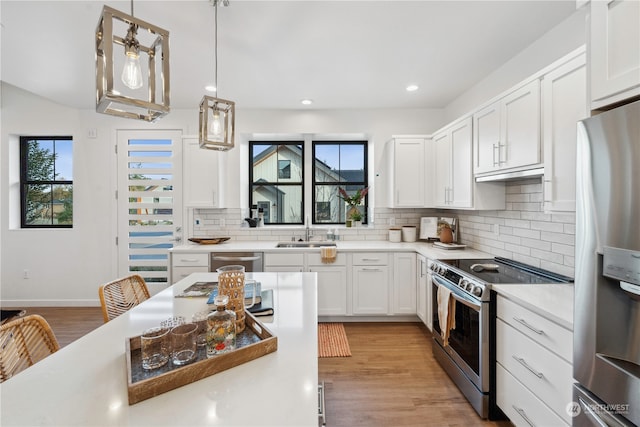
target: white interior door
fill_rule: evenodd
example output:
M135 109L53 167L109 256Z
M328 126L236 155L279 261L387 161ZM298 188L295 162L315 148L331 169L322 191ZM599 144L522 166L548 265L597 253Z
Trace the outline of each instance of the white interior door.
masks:
M117 186L118 234L118 271L120 277L132 274L140 274L146 281L151 293L157 292L169 285L168 268L168 250L182 238L182 147L181 131L172 130L157 130L141 131L123 130L117 132L118 182Z

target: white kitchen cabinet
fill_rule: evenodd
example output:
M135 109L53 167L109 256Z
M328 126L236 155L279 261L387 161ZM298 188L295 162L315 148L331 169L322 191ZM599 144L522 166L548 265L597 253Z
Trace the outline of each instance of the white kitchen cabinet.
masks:
M550 420L561 419L562 423L551 423L555 425L571 425L571 417L566 408L572 401L572 332L549 319L536 313L498 294L497 301L496 340L497 383L496 388L497 404L509 417L515 425L525 425L527 419L535 425L550 425Z
M507 170L522 170L539 165L541 161L540 114L540 79L534 79L504 96L500 99L476 112L473 117L474 123L474 158L473 169L475 175L502 173Z
M214 150L200 149L197 137L185 137L183 140L183 203L185 208L224 208L221 180L224 175L224 153Z
M430 280L429 269L429 261L425 256L418 254L416 258L416 284L417 302L416 307L418 316L431 332L432 329L432 316Z
M435 164L433 169L434 193L434 207L443 208L484 209L505 209L505 192L503 183L474 183L472 164L473 157L472 150L472 117L468 116L455 122L434 134L433 139L435 158Z
M577 140L577 122L589 116L587 94L586 55L581 48L579 55L575 57L544 75L542 81L542 95L544 162L545 167L544 178L544 212L558 212L575 211L576 173L575 164Z
M612 104L640 95L640 2L636 0L592 0L590 4L590 29L588 43L589 47L590 87L591 109L597 110Z
M318 316L347 315L347 278L346 253L338 253L334 262L326 264L322 262L320 254L314 253L307 254L308 271L317 273L318 305Z
M183 279L189 275L196 272L209 272L209 253L200 253L170 252L170 279L172 284L177 282Z
M285 252L281 253L264 253L264 272L304 272L305 262L304 253L300 252L290 253Z
M373 252L371 253L356 253L352 254L352 311L353 315L389 315L390 287L390 278L388 262L388 253Z
M417 310L416 268L416 252L398 252L393 255L394 262L393 267L393 280L391 283L393 295L393 299L392 314L416 314Z
M429 139L425 136L395 136L385 145L385 154L387 158L389 207L398 208L420 208L425 207L427 198L425 174L426 166L426 152Z

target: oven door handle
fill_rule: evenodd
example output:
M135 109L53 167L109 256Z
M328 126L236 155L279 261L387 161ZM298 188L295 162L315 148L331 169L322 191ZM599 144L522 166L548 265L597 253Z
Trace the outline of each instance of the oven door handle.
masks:
M463 304L477 312L480 312L482 306L481 302L480 304L470 300L461 295L457 294L456 290L451 287L453 286L448 285L447 281L436 275L432 275L432 282L438 286L443 286L447 288L451 291L451 296L457 301Z

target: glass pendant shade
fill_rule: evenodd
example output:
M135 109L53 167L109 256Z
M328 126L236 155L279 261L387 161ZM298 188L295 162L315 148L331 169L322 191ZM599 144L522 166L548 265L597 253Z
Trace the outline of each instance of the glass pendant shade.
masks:
M230 101L205 95L200 103L199 122L199 144L200 148L222 151L226 151L232 149L234 145L235 109L235 103Z
M152 122L170 113L169 35L168 31L105 5L96 30L96 112ZM122 70L120 79L114 78L114 69Z

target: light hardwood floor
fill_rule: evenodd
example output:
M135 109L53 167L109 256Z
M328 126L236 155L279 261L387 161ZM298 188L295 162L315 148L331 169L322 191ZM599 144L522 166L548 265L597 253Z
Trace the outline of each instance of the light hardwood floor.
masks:
M344 323L353 357L319 359L319 381L325 381L327 422L327 427L356 426L379 427L396 426L459 426L469 427L510 426L509 422L496 422L482 421L431 355L430 333L425 327L417 323ZM26 314L40 314L49 322L61 346L61 348L104 324L100 307L65 308L55 307L29 307Z

